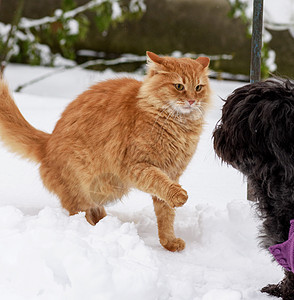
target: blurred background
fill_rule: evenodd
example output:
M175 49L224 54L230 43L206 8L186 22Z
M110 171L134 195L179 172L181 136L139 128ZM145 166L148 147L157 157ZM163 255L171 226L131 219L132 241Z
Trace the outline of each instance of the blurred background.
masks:
M146 49L162 55L185 56L196 57L200 55L208 55L211 59L212 78L248 81L250 71L252 0L91 0L0 0L0 58L2 71L8 62L37 65L56 66L70 69L77 65L98 70L111 68L115 71L122 71L143 73ZM268 77L270 73L294 78L294 41L293 37L294 5L292 0L264 0L264 35L262 69L263 78Z

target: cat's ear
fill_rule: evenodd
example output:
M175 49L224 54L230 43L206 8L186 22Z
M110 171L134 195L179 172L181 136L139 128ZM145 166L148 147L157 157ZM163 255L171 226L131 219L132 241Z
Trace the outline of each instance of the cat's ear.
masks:
M164 67L164 58L160 57L154 53L149 51L147 51L146 54L147 58L148 74L150 76L152 76L159 73L163 73L165 68Z
M147 63L150 64L154 63L158 64L162 64L164 60L164 59L160 57L156 54L152 52L148 51L146 53L147 59Z
M195 60L203 66L203 68L207 68L209 66L210 60L208 57L199 57Z

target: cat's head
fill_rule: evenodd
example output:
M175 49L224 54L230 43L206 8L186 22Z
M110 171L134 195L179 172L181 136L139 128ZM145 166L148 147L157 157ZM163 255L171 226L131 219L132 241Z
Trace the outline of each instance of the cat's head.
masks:
M162 57L147 51L147 57L148 73L144 80L138 96L157 109L162 111L164 110L168 113L173 113L189 116L187 115L201 116L209 102L210 94L210 89L208 75L209 58L205 57L199 57L196 59L184 58Z

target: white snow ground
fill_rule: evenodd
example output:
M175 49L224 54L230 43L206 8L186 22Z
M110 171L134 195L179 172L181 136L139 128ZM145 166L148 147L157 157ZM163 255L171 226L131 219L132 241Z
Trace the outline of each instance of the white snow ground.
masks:
M0 145L0 298L7 300L160 300L261 300L270 298L258 292L265 284L278 282L284 273L271 259L269 255L258 247L257 230L259 223L250 204L246 199L246 186L241 175L233 169L221 164L214 154L211 138L213 128L220 117L222 102L219 97L225 97L241 84L212 80L212 87L215 93L213 107L207 117L207 124L195 156L181 180L181 184L189 193L188 203L178 209L175 225L177 235L186 241L186 249L179 253L171 253L161 247L158 240L156 220L150 196L135 190L120 202L106 208L109 215L95 226L89 225L82 214L69 217L66 211L61 208L58 199L46 191L39 178L38 167L9 153ZM65 106L77 95L94 82L112 77L122 76L111 71L99 72L72 69L33 85L14 95L20 109L29 122L38 128L50 132ZM8 65L6 77L12 88L26 81L51 71L47 68Z

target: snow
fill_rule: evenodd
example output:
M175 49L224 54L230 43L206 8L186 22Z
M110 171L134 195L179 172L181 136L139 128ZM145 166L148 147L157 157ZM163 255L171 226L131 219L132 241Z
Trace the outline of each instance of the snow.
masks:
M144 1L145 0L131 0L129 4L130 11L134 12L143 11L143 12L146 11L147 7Z
M289 0L278 0L280 1L272 0L265 0L265 21L269 23L269 27L272 23L273 28L271 29L275 29L277 30L281 29L284 30L288 28L290 28L294 26L294 5L293 1ZM275 28L275 24L277 27L279 23L281 27Z
M189 195L188 202L176 212L175 233L186 241L186 250L174 254L162 248L158 240L156 220L150 196L139 191L133 191L120 201L105 208L108 215L95 226L88 225L83 213L71 217L61 206L57 198L46 191L39 178L38 167L7 152L4 147L0 145L0 289L1 299L10 300L68 300L114 300L118 299L138 300L267 300L267 296L258 291L268 283L278 282L283 276L282 269L272 262L269 254L259 248L257 239L259 222L251 203L246 200L246 183L237 171L220 163L213 151L211 136L213 128L220 117L222 102L220 97L224 98L242 83L211 80L214 93L213 106L207 117L207 123L195 156L181 179L181 183ZM75 97L94 82L122 76L141 78L138 74L118 74L111 71L99 72L73 69L55 75L24 89L22 93L15 93L15 99L21 111L30 123L42 130L51 132L65 106ZM50 68L9 65L6 71L6 77L12 88L39 76L52 72Z
M67 24L67 25L69 29L69 35L78 35L79 31L79 25L78 21L77 21L74 19L70 19Z
M121 17L122 15L122 11L120 6L118 2L113 2L112 5L112 20L115 20Z

